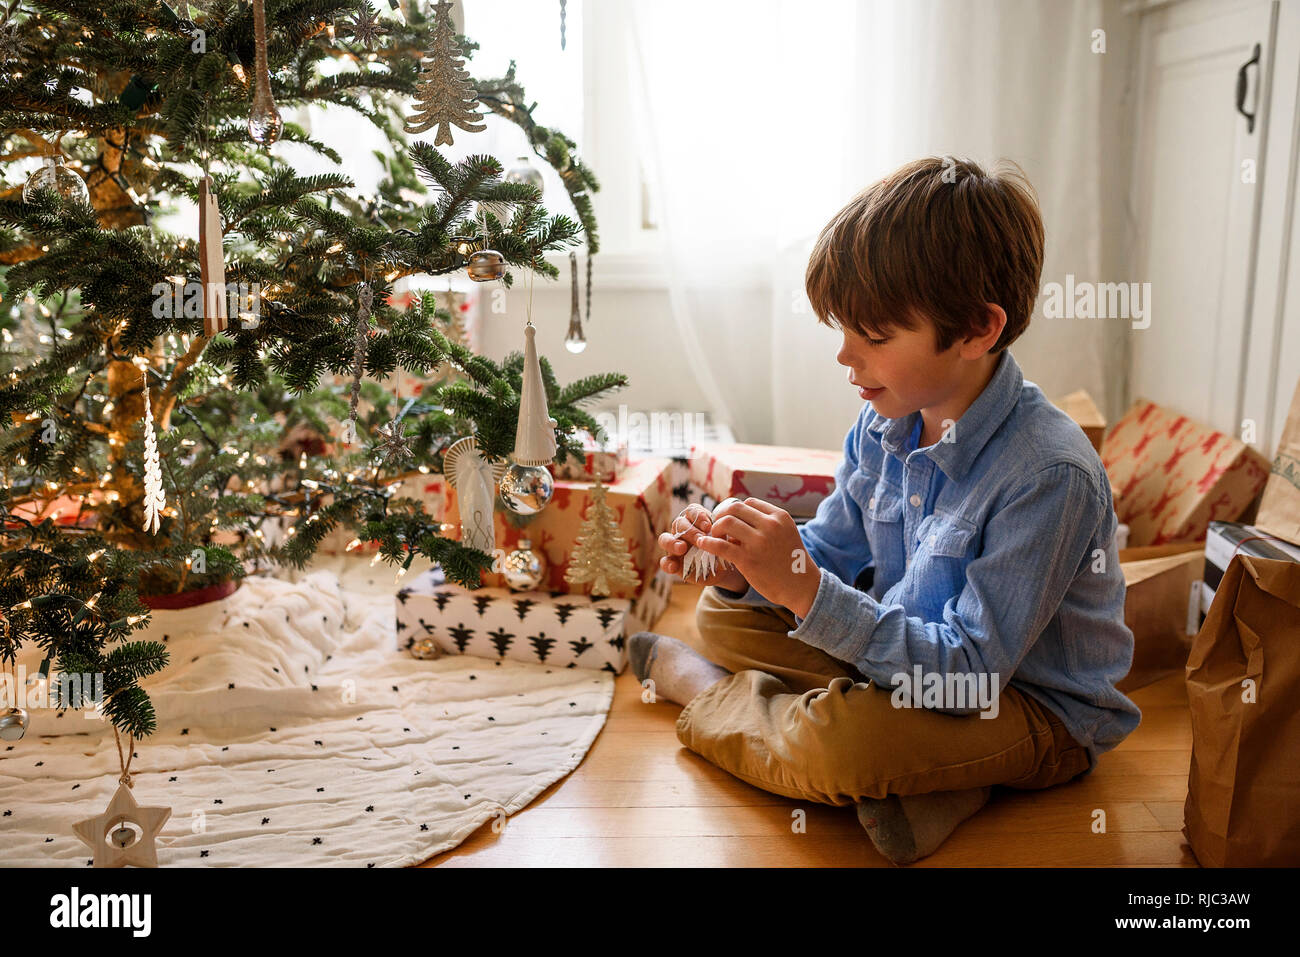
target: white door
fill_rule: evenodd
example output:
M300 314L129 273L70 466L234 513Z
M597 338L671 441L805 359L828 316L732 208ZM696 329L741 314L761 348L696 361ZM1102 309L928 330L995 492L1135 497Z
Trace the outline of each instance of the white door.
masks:
M1139 63L1137 134L1131 207L1134 225L1134 275L1127 281L1150 282L1150 326L1132 329L1130 399L1145 397L1235 436L1240 428L1249 289L1254 264L1259 192L1249 180L1247 161L1258 162L1264 123L1264 90L1272 47L1273 2L1175 4L1148 14L1143 24Z

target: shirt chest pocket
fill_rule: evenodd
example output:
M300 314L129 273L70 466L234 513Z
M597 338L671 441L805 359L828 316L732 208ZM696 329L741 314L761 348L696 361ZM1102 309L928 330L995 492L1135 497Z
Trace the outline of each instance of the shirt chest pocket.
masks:
M975 556L979 536L977 527L968 521L955 516L936 512L926 518L918 528L918 539L911 569L918 574L932 611L939 614L947 601L960 595L966 584L966 567Z
M941 513L935 513L926 518L918 529L917 550L936 557L963 559L970 558L978 532L977 526L965 519Z
M883 478L869 479L863 486L864 499L862 503L867 535L876 571L872 593L882 594L901 578L906 568L905 544L903 534L904 500L902 491Z

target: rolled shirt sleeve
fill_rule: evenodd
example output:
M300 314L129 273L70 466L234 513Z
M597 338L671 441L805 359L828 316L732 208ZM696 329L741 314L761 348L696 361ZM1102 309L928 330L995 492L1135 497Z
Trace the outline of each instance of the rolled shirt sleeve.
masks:
M1088 548L1102 520L1103 505L1088 474L1074 463L1058 463L1038 472L1016 489L1004 506L992 515L985 528L982 552L967 565L964 589L944 604L941 622L910 616L901 604L884 604L853 588L824 565L815 601L791 635L848 663L879 684L891 687L898 672L909 673L917 665L934 674L997 674L1001 691L1060 606L1073 580L1089 559Z

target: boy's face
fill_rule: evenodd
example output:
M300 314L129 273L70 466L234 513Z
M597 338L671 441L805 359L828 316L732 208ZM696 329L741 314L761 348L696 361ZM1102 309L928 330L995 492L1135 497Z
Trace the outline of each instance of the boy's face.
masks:
M886 418L900 418L916 411L941 405L960 382L961 351L959 342L943 353L936 353L935 331L930 322L923 320L915 331L896 326L882 338L861 334L842 326L843 344L836 357L838 363L849 368L849 380L856 385L862 398L871 402L876 412Z

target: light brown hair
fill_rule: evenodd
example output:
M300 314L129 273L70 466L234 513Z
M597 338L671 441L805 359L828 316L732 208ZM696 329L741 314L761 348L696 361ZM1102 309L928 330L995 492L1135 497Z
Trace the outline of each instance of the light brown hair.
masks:
M819 321L834 328L846 327L860 334L881 337L897 326L915 330L924 315L934 325L938 351L944 351L961 339L985 327L985 302L1000 305L1007 315L1005 328L990 351L997 354L1026 330L1038 295L1045 237L1035 192L1019 165L1002 160L989 174L972 161L932 156L909 163L860 192L821 231L804 276L807 294Z

